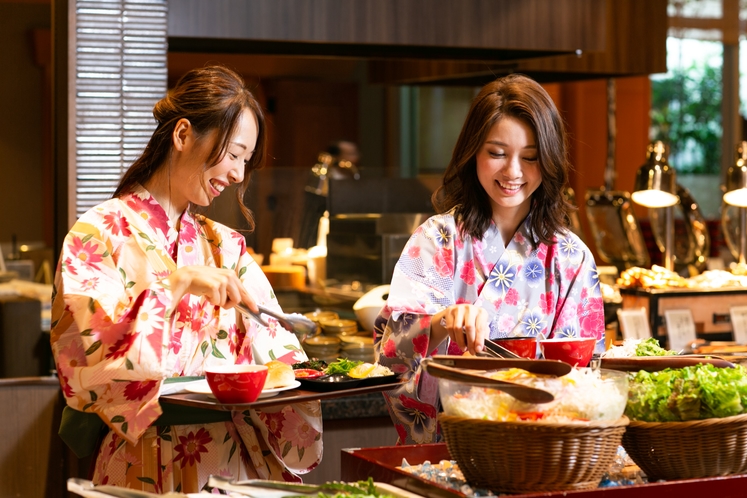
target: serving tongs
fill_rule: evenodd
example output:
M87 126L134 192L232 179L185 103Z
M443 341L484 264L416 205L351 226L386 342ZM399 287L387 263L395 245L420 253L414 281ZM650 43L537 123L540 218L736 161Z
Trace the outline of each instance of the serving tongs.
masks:
M506 348L496 342L486 338L484 342L486 348L485 351L489 356L501 358L521 358L520 356Z
M525 385L491 378L480 375L456 368L449 367L439 363L430 358L422 360L421 365L426 372L434 377L455 381L477 386L496 389L506 393L520 401L536 404L547 403L554 400L554 395L549 392L540 389Z
M445 366L467 369L482 370L492 370L510 368L517 368L522 369L531 373L543 375L551 375L559 377L566 375L571 372L573 368L570 364L556 360L537 360L521 358L511 359L505 358L480 357L449 355L434 355L431 359L435 362Z
M242 313L252 318L260 324L267 327L267 322L260 316L263 314L270 316L276 319L283 328L294 333L302 341L306 338L317 334L319 329L316 323L302 315L294 314L286 314L277 312L262 305L256 305L260 313L256 313L251 310L244 303L240 303L235 306Z

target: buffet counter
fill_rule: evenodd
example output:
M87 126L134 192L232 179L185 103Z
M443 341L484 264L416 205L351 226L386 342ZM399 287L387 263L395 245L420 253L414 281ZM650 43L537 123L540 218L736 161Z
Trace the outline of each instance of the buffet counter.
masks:
M667 337L664 317L667 310L682 309L690 309L696 326L696 332L704 338L717 341L732 340L732 329L730 317L730 307L735 306L742 306L747 305L747 288L739 288L732 287L707 289L683 288L660 289L654 288L620 288L623 309L644 308L649 319L649 323L652 334L658 339Z
M419 445L347 449L343 451L341 466L341 481L351 481L364 480L371 476L374 480L391 484L411 492L424 496L440 498L463 498L467 495L445 486L436 484L398 469L404 458L411 465L421 464L427 460L433 463L450 458L445 443ZM747 485L747 475L733 475L733 476L661 482L628 486L606 487L582 491L564 491L511 495L515 497L526 497L577 496L581 498L657 498L664 496L717 496L721 498L740 498L744 496Z

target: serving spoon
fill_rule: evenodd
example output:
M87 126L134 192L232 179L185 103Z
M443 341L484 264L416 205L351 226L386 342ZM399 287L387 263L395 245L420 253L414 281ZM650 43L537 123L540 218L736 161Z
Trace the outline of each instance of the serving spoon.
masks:
M525 385L486 377L443 365L432 361L429 357L421 361L421 365L427 373L435 377L464 383L472 385L496 389L504 392L520 401L536 404L548 403L554 400L554 394L540 389Z
M248 308L245 304L240 303L235 306L239 311L255 320L265 327L269 326L261 316L261 313L275 318L282 327L289 331L293 332L302 341L308 337L315 335L319 332L319 328L316 323L302 315L296 314L286 314L277 312L262 305L257 305L259 313L255 313Z

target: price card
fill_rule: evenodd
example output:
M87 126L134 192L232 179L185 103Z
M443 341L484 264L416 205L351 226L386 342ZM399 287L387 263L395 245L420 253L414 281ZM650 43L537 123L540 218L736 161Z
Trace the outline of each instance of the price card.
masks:
M646 339L652 336L645 308L644 307L632 309L618 309L617 313L623 339Z
M667 333L669 341L669 349L679 352L691 344L696 338L695 324L690 309L681 309L677 310L669 310L665 311L665 318Z
M734 306L730 308L730 312L733 334L733 338L736 343L742 345L747 344L747 306Z

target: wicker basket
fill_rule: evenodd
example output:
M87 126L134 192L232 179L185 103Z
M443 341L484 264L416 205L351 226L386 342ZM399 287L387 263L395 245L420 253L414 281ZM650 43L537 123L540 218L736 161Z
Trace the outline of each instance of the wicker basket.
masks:
M650 481L722 476L747 472L747 414L737 416L682 422L649 422L631 421L623 439L623 446L633 460L646 474Z
M597 487L603 475L607 471L615 456L628 421L626 416L614 421L600 421L572 424L540 422L500 422L457 417L440 414L439 420L450 455L458 464L469 484L499 492L512 493L591 489Z

